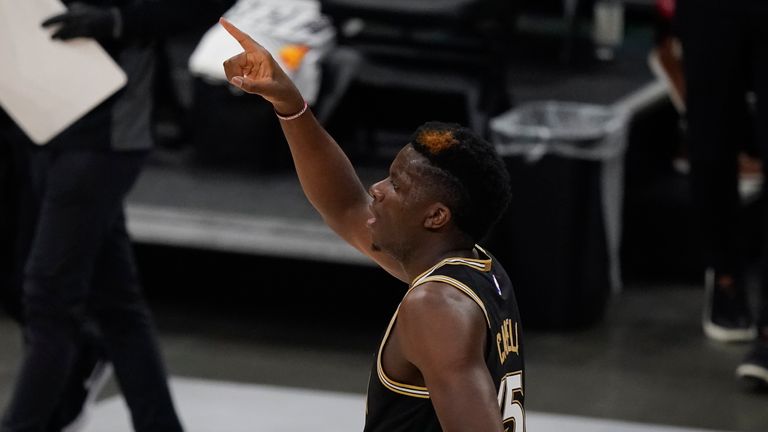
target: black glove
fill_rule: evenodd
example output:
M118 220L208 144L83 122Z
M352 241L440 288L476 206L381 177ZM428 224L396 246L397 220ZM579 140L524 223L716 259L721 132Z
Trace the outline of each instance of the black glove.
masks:
M43 27L48 27L54 25L61 24L52 36L53 39L67 40L80 37L102 39L118 38L120 35L121 18L118 9L114 8L95 6L77 2L72 4L67 12L46 19L42 24Z

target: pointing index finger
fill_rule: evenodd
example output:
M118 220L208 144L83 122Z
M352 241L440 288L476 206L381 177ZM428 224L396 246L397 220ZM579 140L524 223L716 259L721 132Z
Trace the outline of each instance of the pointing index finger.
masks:
M254 41L250 36L243 32L230 22L223 17L218 21L226 31L236 39L243 49L248 50L253 50L259 48L259 44Z

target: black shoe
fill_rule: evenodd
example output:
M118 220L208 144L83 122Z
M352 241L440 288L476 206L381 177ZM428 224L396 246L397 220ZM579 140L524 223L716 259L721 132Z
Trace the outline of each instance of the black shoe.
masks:
M740 282L736 282L737 286L729 290L718 287L714 269L708 269L705 278L705 303L702 324L705 335L709 338L721 342L744 342L754 340L758 334L748 307L745 290Z
M86 341L81 348L73 364L71 373L59 404L48 425L47 432L76 432L82 429L90 410L95 404L97 396L109 380L112 374L112 365L105 360L100 341L90 331L84 330Z
M760 340L755 345L742 362L736 369L736 376L743 381L755 389L768 390L768 341L764 340Z
M83 384L84 392L84 397L79 412L60 430L63 432L80 432L84 427L88 417L96 402L98 396L111 377L113 372L112 365L105 361L98 361L91 374Z

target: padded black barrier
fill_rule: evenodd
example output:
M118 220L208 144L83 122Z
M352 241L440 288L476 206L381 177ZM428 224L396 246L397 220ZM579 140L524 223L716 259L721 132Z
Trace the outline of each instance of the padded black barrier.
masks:
M338 31L338 40L341 48L355 50L361 60L353 88L366 99L368 106L377 105L379 113L358 113L356 135L366 141L360 147L369 147L374 154L374 147L381 144L373 139L379 131L401 133L414 129L413 120L401 107L420 106L422 123L440 113L440 118L466 124L485 136L488 121L492 116L506 110L510 104L506 73L508 58L507 44L513 33L514 14L512 10L515 3L508 0L396 0L388 1L366 0L322 0L322 12L331 17ZM354 17L363 21L359 31L348 31L348 24ZM388 95L398 95L396 103L387 104ZM378 125L385 113L388 125ZM452 112L444 112L447 106L456 106Z
M345 19L355 17L379 21L385 21L414 26L447 26L474 21L479 17L499 17L498 13L505 11L511 11L516 2L509 0L391 0L384 1L377 0L321 0L323 12L335 19Z

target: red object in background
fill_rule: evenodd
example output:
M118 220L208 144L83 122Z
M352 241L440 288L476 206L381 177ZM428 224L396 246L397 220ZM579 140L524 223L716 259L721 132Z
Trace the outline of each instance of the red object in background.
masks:
M671 20L673 18L675 11L676 0L657 0L656 5L658 13L665 19Z

